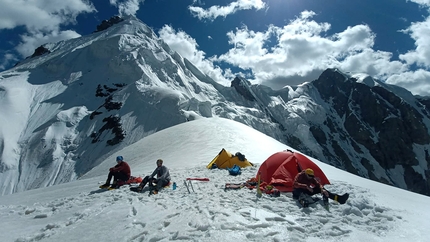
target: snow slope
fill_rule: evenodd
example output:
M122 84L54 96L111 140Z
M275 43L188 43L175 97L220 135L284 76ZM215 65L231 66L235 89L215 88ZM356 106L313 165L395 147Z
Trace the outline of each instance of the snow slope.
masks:
M346 204L331 203L330 211L326 211L319 203L303 209L286 193L278 197L264 196L258 199L254 190L245 189L224 191L224 184L228 182L243 182L254 176L260 164L273 153L290 148L257 131L237 122L218 118L204 118L184 123L155 133L131 145L112 155L79 180L46 188L37 189L0 197L0 232L3 241L166 241L174 240L191 241L356 241L428 241L428 233L430 212L427 208L430 201L428 197L361 178L315 160L331 181L330 190L339 193L350 192L350 198ZM179 185L175 191L170 188L150 197L145 193L133 193L126 187L112 191L99 190L98 186L105 181L108 168L114 165L116 155L123 155L131 167L133 175L146 175L153 171L156 159L162 158L170 169L172 178ZM205 167L223 147L231 152L241 152L257 166L243 169L241 176L230 176L226 170L209 170ZM193 182L195 193L188 194L183 185L183 180L188 177L209 177L210 182Z

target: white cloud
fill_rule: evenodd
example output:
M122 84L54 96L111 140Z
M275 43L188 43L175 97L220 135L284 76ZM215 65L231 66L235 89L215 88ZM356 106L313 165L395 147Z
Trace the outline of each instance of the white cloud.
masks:
M268 6L261 0L240 0L233 2L226 6L221 6L217 5L213 6L206 10L200 7L193 6L189 6L188 8L194 16L200 19L208 19L212 21L219 17L225 17L234 13L240 10L247 10L255 8L256 10L260 10L265 8Z
M259 32L251 30L244 26L228 33L229 43L232 47L224 54L206 59L204 52L198 49L198 45L194 39L182 31L176 32L169 26L165 26L160 32L160 36L175 50L183 56L193 62L199 69L224 85L238 73L234 73L229 69L223 71L212 62L224 62L240 68L245 71L251 71L253 76L248 78L254 83L261 83L276 88L280 88L286 85L295 85L305 81L311 81L319 76L323 69L335 67L347 72L363 72L388 83L397 85L408 89L414 94L429 95L427 81L430 72L423 70L413 72L409 70L409 65L414 63L429 67L430 61L430 44L429 21L413 24L407 30L416 41L417 49L400 56L400 61L392 59L393 53L373 49L376 36L367 25L361 25L351 26L342 31L329 36L326 34L332 26L328 23L321 23L311 20L316 13L309 11L303 11L299 17L282 27L274 26L269 26L266 31ZM276 43L269 42L276 38Z
M80 14L96 11L92 3L85 0L64 0L60 1L52 0L39 0L35 1L15 0L2 0L0 3L0 29L13 29L20 26L24 26L28 32L21 36L21 42L16 49L24 58L29 55L39 46L47 42L53 42L69 38L81 36L73 31L61 31L59 26L66 24L76 24L76 17Z
M379 51L375 51L370 48L365 48L361 52L348 55L343 61L339 62L339 68L346 71L353 72L357 72L366 73L371 76L381 80L386 80L386 78L394 74L398 74L408 70L407 65L399 61L391 61L392 55L390 52Z
M43 30L45 31L56 30L60 24L64 24L75 23L77 15L90 12L95 11L94 6L90 3L84 0L61 0L63 1L47 0L29 1L21 0L2 0L0 3L0 29L12 29L19 26L24 26L31 31L39 31Z
M198 49L198 44L193 38L183 31L178 31L174 30L171 26L165 25L158 33L161 38L175 51L179 53L182 57L186 58L194 64L198 68L204 73L223 85L229 85L230 81L224 78L222 74L223 72L220 67L214 65L210 59L205 59L205 52Z
M144 0L110 0L110 4L115 6L118 7L119 15L122 16L127 15L131 15L135 16L137 12L140 8L140 4L142 4L146 1Z
M415 64L422 67L429 68L430 66L430 16L424 22L420 22L412 23L410 27L403 32L410 34L410 35L415 41L416 50L412 50L405 54L400 55L399 58L404 61L410 65Z
M7 54L3 54L3 58L1 60L0 66L0 70L4 70L9 67L9 66L14 64L18 62L19 59L13 54L9 53L5 53Z
M415 2L415 3L429 7L430 7L430 0L406 0L408 1Z
M395 85L403 87L410 91L416 95L426 96L430 96L430 72L425 70L419 69L420 70L406 72L390 76L387 80L386 83Z
M36 48L46 43L52 42L53 43L64 40L80 37L80 35L74 31L69 30L61 31L54 30L47 33L38 32L34 32L30 34L21 35L21 39L22 41L16 48L17 51L24 56L29 56L33 53Z
M305 11L299 17L283 27L271 26L264 32L257 32L250 30L245 26L228 33L229 43L233 47L227 52L214 59L228 63L246 70L251 70L257 83L262 83L277 88L287 85L295 85L305 80L310 81L317 77L317 73L327 68L336 67L349 72L365 72L375 77L384 79L393 74L397 74L407 70L407 65L397 61L391 61L392 53L373 50L375 35L367 25L359 25L353 26L331 36L326 36L327 31L331 28L330 24L316 22L311 19L316 13ZM268 43L273 37L277 38L277 43Z

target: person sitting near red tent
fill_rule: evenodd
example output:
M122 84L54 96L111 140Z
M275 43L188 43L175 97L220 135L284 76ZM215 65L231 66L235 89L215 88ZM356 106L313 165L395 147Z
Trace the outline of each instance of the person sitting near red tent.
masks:
M130 167L126 161L125 163L123 156L119 156L116 158L117 164L116 166L110 168L109 171L108 177L106 183L100 186L100 188L105 189L103 188L115 189L118 187L118 183L119 181L123 181L125 182L129 180L131 175L131 171ZM114 179L112 185L110 185L110 182L113 176Z
M138 192L142 191L146 184L149 182L150 186L154 186L152 185L155 184L155 190L152 191L153 194L157 194L159 190L163 187L168 185L170 182L170 176L169 169L165 166L163 164L163 160L159 158L156 162L157 166L156 168L151 175L152 176L146 176L140 184L138 188L137 189ZM157 178L153 178L156 176L157 174Z
M293 198L298 200L301 194L306 194L310 196L321 193L323 197L324 202L327 202L329 198L338 202L343 205L349 197L348 192L341 196L337 194L332 193L327 190L319 183L318 178L314 177L314 172L311 168L307 168L296 175L293 186Z

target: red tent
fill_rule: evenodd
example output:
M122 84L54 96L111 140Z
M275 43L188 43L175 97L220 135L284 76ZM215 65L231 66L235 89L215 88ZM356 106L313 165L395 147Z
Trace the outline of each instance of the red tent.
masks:
M293 184L295 176L301 171L305 169L310 168L314 170L315 177L320 179L321 185L330 184L329 180L327 178L320 168L316 164L306 157L304 155L287 150L287 151L278 152L272 155L262 163L257 174L257 180L260 173L261 185L262 188L269 184L273 186L282 192L291 192L293 189Z

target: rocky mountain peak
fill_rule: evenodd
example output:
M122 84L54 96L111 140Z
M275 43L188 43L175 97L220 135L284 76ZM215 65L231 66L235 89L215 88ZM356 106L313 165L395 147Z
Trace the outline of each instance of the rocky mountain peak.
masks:
M427 112L422 112L425 108L417 101L412 103L403 99L394 92L380 85L369 86L364 82L359 82L354 78L344 75L332 70L326 70L319 78L312 83L317 89L321 97L333 110L326 120L331 134L338 134L353 147L356 153L351 157L340 147L330 145L330 137L320 137L316 135L320 144L334 150L330 156L345 161L346 170L390 184L396 184L394 175L398 169L403 170L406 186L417 192L429 194L429 173L424 170L416 169L420 164L430 164L429 148L430 138L429 132L430 117ZM375 163L386 169L389 179L378 177L378 169ZM317 128L314 128L314 133L318 135ZM422 155L416 156L418 149ZM367 159L365 154L370 154ZM358 159L357 162L350 159ZM427 165L422 168L426 169Z
M252 94L249 88L249 87L251 84L249 81L238 76L231 82L231 87L234 87L236 91L240 94L246 99L250 101L255 101L255 97Z
M124 19L118 16L112 16L111 18L107 20L103 20L99 25L97 25L96 29L93 33L97 32L102 31L120 22L124 21Z

